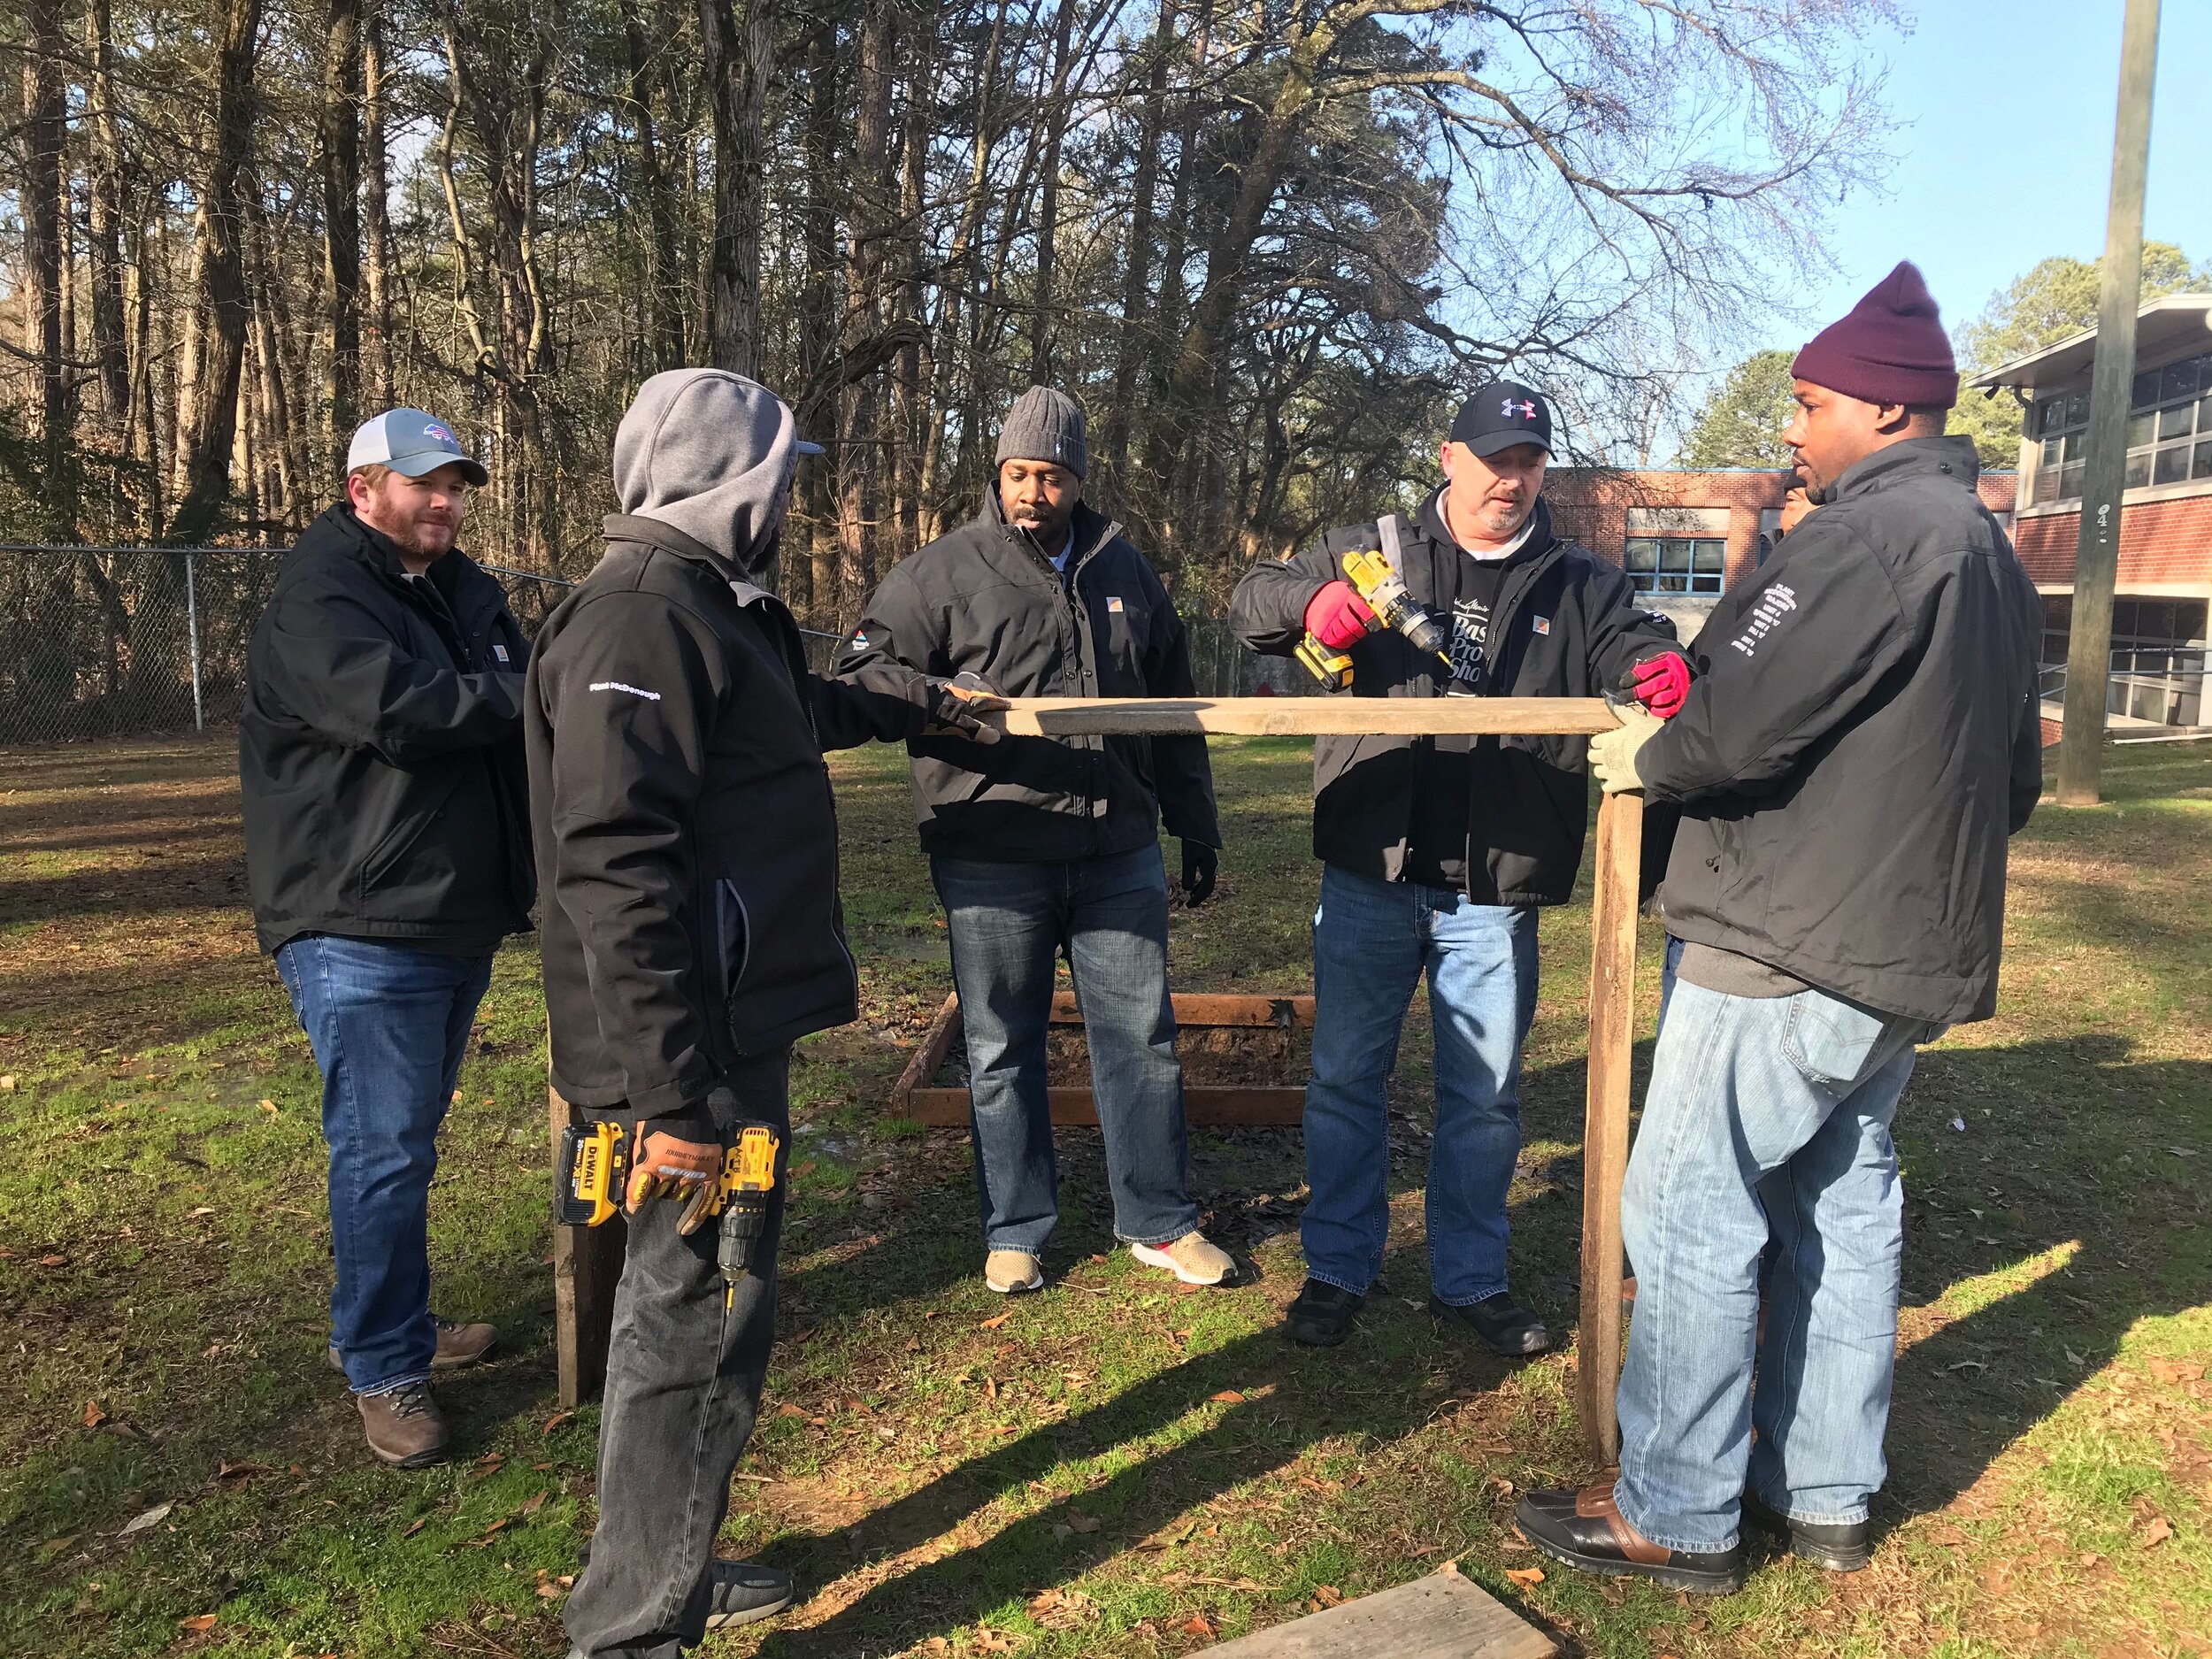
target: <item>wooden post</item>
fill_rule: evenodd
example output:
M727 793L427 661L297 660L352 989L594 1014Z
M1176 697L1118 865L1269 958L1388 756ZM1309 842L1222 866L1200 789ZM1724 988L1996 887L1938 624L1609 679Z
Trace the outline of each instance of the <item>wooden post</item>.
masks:
M615 1294L626 1256L626 1225L619 1216L596 1227L555 1225L552 1233L558 1402L571 1408L600 1391L604 1382ZM549 1087L549 1103L552 1148L557 1160L563 1130L585 1115Z
M1591 973L1584 1148L1580 1317L1578 1348L1578 1409L1590 1451L1601 1463L1614 1462L1619 1449L1615 1396L1622 1362L1623 1253L1620 1200L1629 1148L1632 1056L1635 1025L1633 987L1643 804L1639 794L1603 795L1599 808L1591 936Z

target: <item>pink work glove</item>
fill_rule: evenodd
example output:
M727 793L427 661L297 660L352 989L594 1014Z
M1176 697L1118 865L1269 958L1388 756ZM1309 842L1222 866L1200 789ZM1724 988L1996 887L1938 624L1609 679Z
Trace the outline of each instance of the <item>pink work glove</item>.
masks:
M1344 650L1363 639L1375 622L1375 614L1348 581L1339 579L1324 587L1309 603L1303 616L1305 630L1322 645L1334 650Z
M1684 657L1670 652L1639 663L1632 671L1632 692L1650 713L1662 719L1671 718L1682 709L1691 680L1691 671Z

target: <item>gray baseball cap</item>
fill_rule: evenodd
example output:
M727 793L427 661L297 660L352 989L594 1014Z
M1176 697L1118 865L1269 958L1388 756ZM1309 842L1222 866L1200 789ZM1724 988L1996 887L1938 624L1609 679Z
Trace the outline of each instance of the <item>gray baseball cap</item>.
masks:
M354 434L348 452L347 472L380 464L409 478L419 478L446 465L457 465L472 487L483 488L488 481L488 471L465 450L450 426L425 411L402 407L386 411L364 423Z

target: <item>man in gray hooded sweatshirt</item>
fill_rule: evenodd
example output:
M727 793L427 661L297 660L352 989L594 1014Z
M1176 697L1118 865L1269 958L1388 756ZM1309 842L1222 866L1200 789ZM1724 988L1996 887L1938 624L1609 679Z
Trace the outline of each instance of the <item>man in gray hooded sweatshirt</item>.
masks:
M772 1615L792 1599L787 1574L713 1556L733 1471L753 1427L772 1344L783 1161L746 1277L726 1289L706 1205L737 1125L765 1122L787 1141L787 1060L795 1040L856 1017L856 974L841 922L837 829L824 749L935 733L995 740L955 692L896 664L840 683L810 674L790 612L757 584L772 563L801 444L789 408L756 382L719 371L685 370L650 378L618 429L612 472L623 513L607 518L605 557L543 626L524 695L533 826L544 905L540 932L555 1088L593 1117L620 1121L630 1149L627 1255L616 1300L602 1422L596 1532L564 1619L576 1654L669 1659L711 1629Z

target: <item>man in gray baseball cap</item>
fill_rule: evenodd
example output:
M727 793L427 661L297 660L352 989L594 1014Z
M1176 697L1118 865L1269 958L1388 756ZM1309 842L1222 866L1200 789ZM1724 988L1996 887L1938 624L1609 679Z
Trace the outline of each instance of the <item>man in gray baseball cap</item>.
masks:
M448 1430L428 1386L432 1372L478 1360L497 1339L490 1324L451 1324L431 1312L426 1223L437 1139L495 954L505 935L527 930L534 892L522 749L521 698L527 646L498 582L454 547L471 490L488 476L442 420L403 408L376 416L354 436L342 499L313 521L285 563L250 642L240 748L250 881L260 945L271 953L321 1070L334 1263L330 1362L349 1378L372 1452L386 1463L412 1469L446 1455Z

